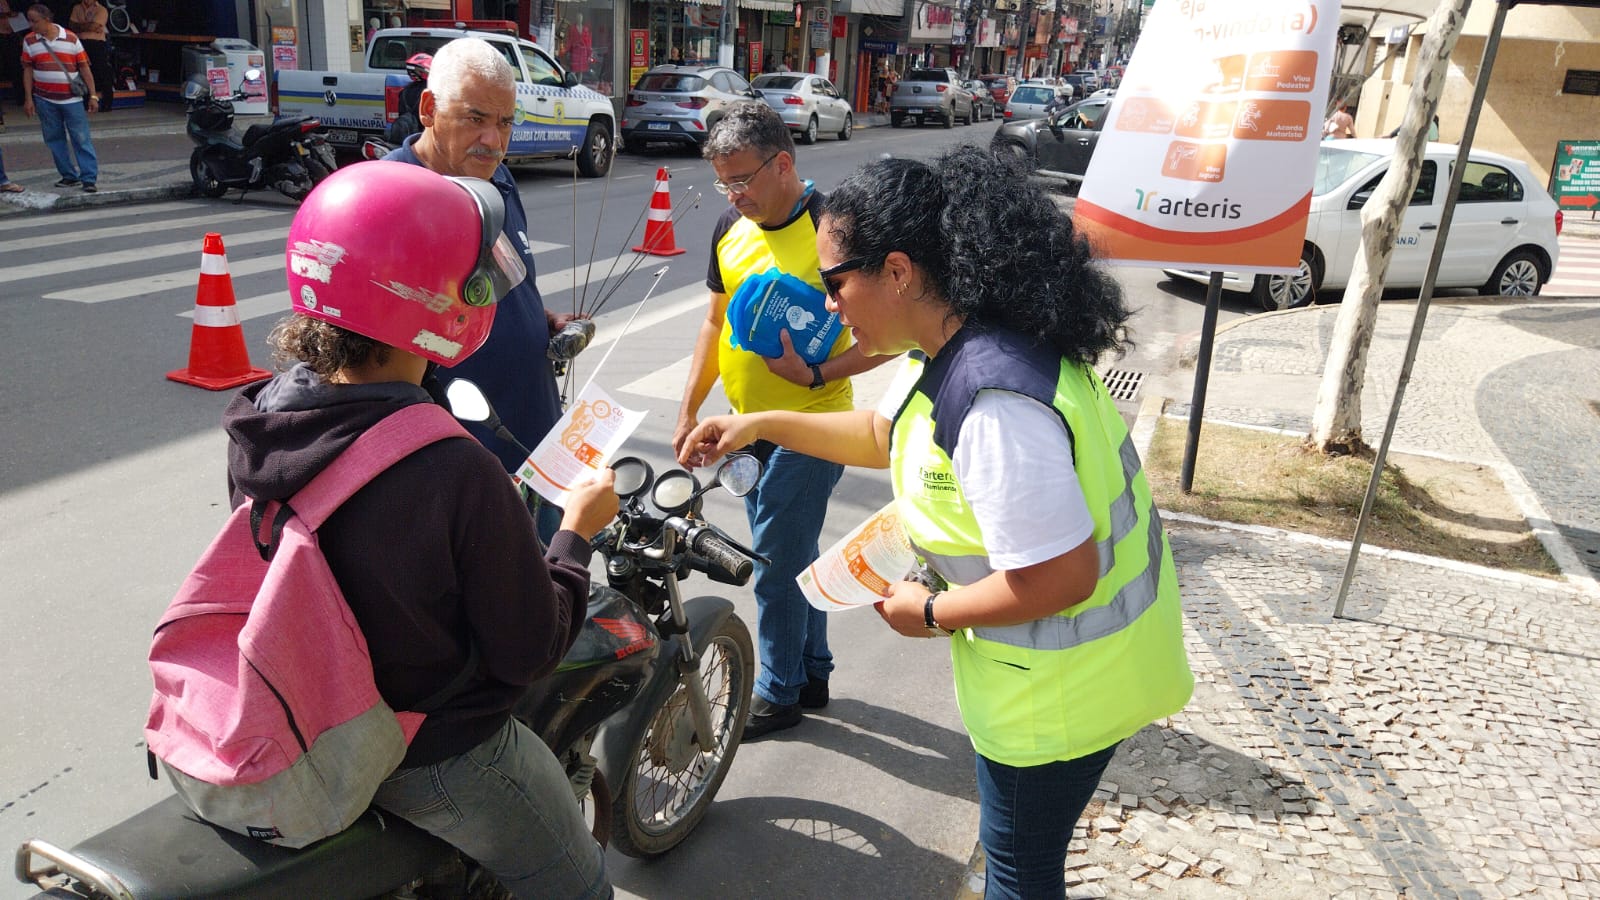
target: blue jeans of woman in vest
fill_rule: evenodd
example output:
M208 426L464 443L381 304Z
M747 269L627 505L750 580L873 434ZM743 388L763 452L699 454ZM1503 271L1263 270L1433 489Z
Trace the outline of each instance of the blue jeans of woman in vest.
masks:
M980 804L980 839L986 858L985 900L1061 900L1065 893L1064 867L1068 843L1076 823L1087 806L1118 744L1089 755L1071 760L1026 767L1012 767L977 755L976 764Z
M536 734L512 718L505 726L476 748L436 764L398 770L381 784L373 802L461 850L494 876L518 898L610 898L614 894L605 872L604 854L587 829L562 766Z

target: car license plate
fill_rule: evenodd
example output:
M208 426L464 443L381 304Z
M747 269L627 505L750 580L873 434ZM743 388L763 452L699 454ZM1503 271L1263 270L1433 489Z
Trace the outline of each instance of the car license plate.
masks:
M672 124L668 122L650 122L646 124L646 128L650 130L671 130Z
M357 144L357 134L354 130L340 129L331 129L326 132L326 138L329 142L337 144L352 145Z
M907 114L921 114L922 110L919 108L908 108L906 111Z

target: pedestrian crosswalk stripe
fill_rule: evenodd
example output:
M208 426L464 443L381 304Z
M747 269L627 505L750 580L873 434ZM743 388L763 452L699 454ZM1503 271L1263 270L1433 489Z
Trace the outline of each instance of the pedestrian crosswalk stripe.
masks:
M610 272L613 283L623 273L634 254L629 253L626 257L620 256L595 261L591 264L582 264L577 267L536 275L536 285L542 295L556 294L574 289L574 275L577 275L576 288L581 294L592 271L594 284L589 285L590 293L600 286L600 282ZM616 264L614 272L612 264Z
M279 291L272 293L238 300L235 307L238 320L243 321L269 315L286 313L291 309L288 291ZM194 318L195 313L192 307L179 314L180 317Z
M97 207L76 212L54 213L43 219L35 216L13 216L10 221L0 221L0 233L19 230L38 232L46 225L52 227L86 221L103 222L114 216L137 212L140 219L159 213L196 210L199 206L192 202L165 203L124 207L120 209ZM137 233L137 228L130 225L122 230L130 237Z
M88 304L98 303L146 294L196 287L199 271L195 268L157 274L140 278L128 278L94 285L72 288L42 295L44 299L65 300ZM275 253L267 256L229 262L230 276L240 277L283 269L284 256Z
M163 231L196 225L215 225L217 218L214 213L200 216L176 219L156 218L136 226L122 225L83 230L70 230L51 234L48 241L52 247L90 241L103 241L129 238L130 232L142 236L157 231ZM0 241L0 253L36 249L41 243L37 236ZM233 213L228 220L232 222L282 215L282 210L246 210Z
M198 257L201 246L201 237L197 235L191 239L133 249L96 254L91 260L94 267L105 269L161 257L192 254ZM61 273L63 264L58 260L0 269L0 283L18 282ZM287 238L288 227L275 228L224 236L226 246L233 247L275 241L281 243ZM197 277L199 261L197 257L194 270Z

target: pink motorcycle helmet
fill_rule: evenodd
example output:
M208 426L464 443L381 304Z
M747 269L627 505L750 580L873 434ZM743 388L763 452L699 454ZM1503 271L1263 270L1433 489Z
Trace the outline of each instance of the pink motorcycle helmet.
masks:
M286 272L293 310L449 367L471 355L488 339L496 303L527 276L520 254L503 235L504 205L492 183L475 178L447 178L422 167L399 162L372 161L341 168L319 184L303 202L291 225L286 250Z

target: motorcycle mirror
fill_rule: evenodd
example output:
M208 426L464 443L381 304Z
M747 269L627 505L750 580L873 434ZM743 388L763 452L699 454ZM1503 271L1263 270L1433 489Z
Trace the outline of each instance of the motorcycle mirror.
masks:
M679 469L673 469L662 473L655 483L652 493L652 502L659 510L669 515L679 514L688 509L700 492L700 484L689 472Z
M263 75L262 70L256 68L246 69L244 76L244 82L256 82L261 80Z
M759 459L747 453L735 453L727 456L714 472L712 485L720 486L735 497L744 497L754 489L762 474L763 466Z
M451 381L446 388L446 395L450 405L452 414L459 419L472 422L487 423L495 414L487 398L476 384L466 379L458 378Z
M615 475L614 490L619 497L630 499L639 495L652 482L653 472L648 463L638 457L621 457L610 465Z

